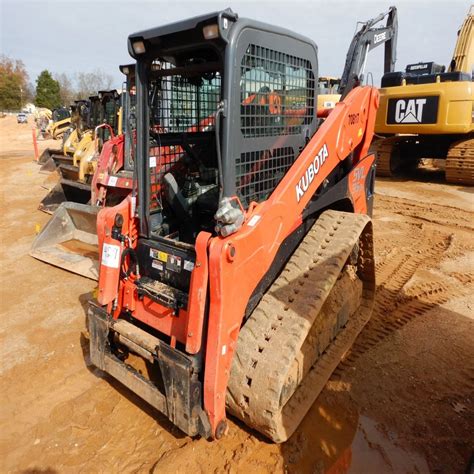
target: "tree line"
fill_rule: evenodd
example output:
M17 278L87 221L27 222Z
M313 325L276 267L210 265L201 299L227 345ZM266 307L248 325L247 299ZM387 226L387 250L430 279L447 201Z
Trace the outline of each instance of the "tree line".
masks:
M87 98L95 94L100 90L108 90L112 87L113 77L99 69L92 72L81 72L70 75L63 73L55 74L47 70L42 71L37 78L34 86L30 81L25 65L22 61L2 55L0 59L0 110L20 110L27 103L33 102L36 106L52 109L62 106L69 106L74 100Z

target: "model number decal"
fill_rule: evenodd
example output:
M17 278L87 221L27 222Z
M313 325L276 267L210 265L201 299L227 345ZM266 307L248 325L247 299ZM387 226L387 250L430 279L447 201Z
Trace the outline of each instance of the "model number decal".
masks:
M357 123L359 123L359 113L348 114L348 121L349 125L353 125Z
M386 40L386 32L382 32L382 33L374 35L374 44L376 44L382 41Z
M325 162L328 156L328 149L325 143L314 158L310 163L304 175L300 179L296 187L296 196L297 202L299 202L308 189L310 185L314 179L318 174L321 168Z

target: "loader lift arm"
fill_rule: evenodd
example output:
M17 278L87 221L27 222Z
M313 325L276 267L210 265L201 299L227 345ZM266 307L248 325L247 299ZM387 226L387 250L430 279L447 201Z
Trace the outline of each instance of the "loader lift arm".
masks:
M380 14L376 17L363 23L361 28L354 36L348 51L344 69L338 91L341 95L341 100L345 98L350 91L357 85L363 83L363 75L366 63L368 52L380 45L385 43L384 62L384 73L393 72L395 67L398 26L397 11L396 7L390 7L388 11ZM385 18L387 18L385 26L380 27L374 26Z

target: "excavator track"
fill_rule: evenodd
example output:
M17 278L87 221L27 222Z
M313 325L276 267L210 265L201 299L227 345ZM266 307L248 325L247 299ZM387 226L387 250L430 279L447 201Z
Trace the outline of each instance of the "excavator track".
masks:
M296 429L343 357L369 319L373 308L375 287L375 273L373 257L372 228L369 216L326 210L305 237L280 274L241 329L228 387L227 404L230 412L277 443L288 439Z
M372 146L372 151L376 152L377 159L376 176L383 177L394 177L394 164L392 161L392 156L394 149L399 137L394 136L396 137L391 137L382 139L376 142Z
M466 139L454 143L449 149L446 160L445 173L447 182L451 183L460 184L474 185L474 139Z

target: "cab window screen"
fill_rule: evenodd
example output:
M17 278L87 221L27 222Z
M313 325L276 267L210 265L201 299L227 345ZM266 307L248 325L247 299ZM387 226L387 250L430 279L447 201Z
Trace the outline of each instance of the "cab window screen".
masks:
M310 123L314 116L314 108L313 104L315 83L310 61L304 59L250 43L242 59L240 87L241 91L241 130L244 136L250 138L283 135L293 135L302 133L302 125Z

